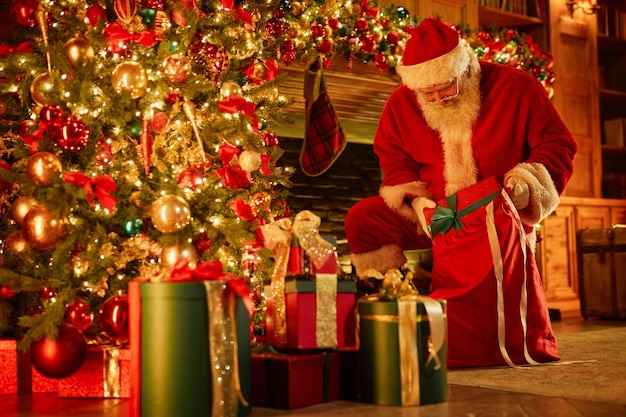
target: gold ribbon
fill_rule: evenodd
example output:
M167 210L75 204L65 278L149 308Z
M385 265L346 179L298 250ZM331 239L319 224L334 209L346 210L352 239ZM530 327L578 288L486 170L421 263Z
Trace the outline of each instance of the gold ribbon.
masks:
M208 316L209 359L212 381L212 416L237 417L239 401L245 406L249 404L242 394L239 373L238 346L235 312L236 298L223 281L204 281L207 302Z
M430 297L415 295L404 295L397 300L398 308L398 335L402 396L402 405L420 405L420 368L417 343L417 329L416 318L418 301L423 304L427 314L430 328L430 333L428 341L428 357L423 366L427 366L433 359L435 363L434 369L439 370L442 365L439 355L445 341L446 333L446 325L443 307L440 302Z
M277 344L284 345L287 339L286 334L286 316L285 293L285 278L287 270L291 245L291 232L290 234L291 222L289 219L285 218L265 225L261 228L265 243L274 253L275 259L274 267L272 273L270 286L273 309L274 321L274 337Z
M103 384L104 398L121 398L121 380L120 357L120 352L119 348L113 347L103 347Z
M337 336L337 278L337 274L316 274L316 314L315 318L316 328L316 348L336 348L338 343Z

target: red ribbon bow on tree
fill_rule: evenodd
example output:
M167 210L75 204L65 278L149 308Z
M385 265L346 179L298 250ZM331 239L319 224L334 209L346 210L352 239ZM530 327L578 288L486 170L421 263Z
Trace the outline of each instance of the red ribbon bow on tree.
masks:
M117 186L110 176L105 174L105 175L91 179L86 175L80 172L74 171L64 173L63 177L66 182L82 187L87 193L87 199L92 206L96 206L93 199L94 193L102 206L111 214L115 208L116 200L110 193L117 190Z
M362 0L360 7L361 11L361 15L366 14L372 17L372 18L377 19L378 17L379 11L379 7L369 7L368 4L368 0Z
M221 111L233 114L241 112L246 116L251 118L252 121L251 124L254 130L258 130L258 120L254 113L256 109L256 105L252 102L246 100L244 97L235 96L219 103L218 107Z
M127 31L121 24L114 22L107 26L104 31L104 38L108 41L110 46L116 46L123 42L134 41L132 42L138 43L146 47L150 47L158 43L155 31L153 30L147 30L134 34Z
M32 53L32 42L28 41L20 44L16 47L11 46L7 45L0 45L0 55L4 56L5 55L9 55L13 53L19 52L20 53L28 53L26 54Z

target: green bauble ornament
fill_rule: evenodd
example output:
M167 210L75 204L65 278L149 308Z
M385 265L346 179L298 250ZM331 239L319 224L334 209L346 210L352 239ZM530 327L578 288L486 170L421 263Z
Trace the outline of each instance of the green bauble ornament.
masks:
M129 236L135 236L141 233L143 229L143 221L140 219L132 219L134 220L129 220L125 222L122 226L125 233Z
M142 18L142 22L147 25L151 25L154 23L156 15L156 9L146 8L145 9L141 9L138 13Z
M397 8L397 12L400 19L405 19L409 18L410 14L407 9L401 6Z
M137 139L141 137L142 129L142 125L141 121L134 119L127 124L127 129L130 136Z

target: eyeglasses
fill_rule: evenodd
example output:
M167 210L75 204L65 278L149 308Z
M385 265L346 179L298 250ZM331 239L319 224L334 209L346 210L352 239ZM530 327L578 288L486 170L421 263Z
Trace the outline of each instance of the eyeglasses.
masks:
M456 77L441 88L433 91L427 91L417 90L419 94L422 98L424 100L423 104L441 104L451 100L455 98L459 95L459 84L458 77ZM456 89L455 93L441 97L440 99L436 99L435 96L436 94L443 95L446 91L451 89L456 84Z

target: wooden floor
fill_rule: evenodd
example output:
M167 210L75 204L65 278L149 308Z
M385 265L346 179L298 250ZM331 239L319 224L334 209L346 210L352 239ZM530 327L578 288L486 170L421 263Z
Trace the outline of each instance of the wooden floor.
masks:
M456 385L450 384L450 397L447 403L417 407L400 407L378 406L354 402L337 401L293 410L280 410L254 407L250 417L302 416L313 417L466 417L615 417L626 416L626 405L610 404L591 401L584 401L517 393ZM31 395L0 395L0 417L32 417L37 416L60 417L130 417L129 404L128 400L105 400L61 399L55 394L35 394ZM576 331L590 331L600 327L605 328L612 323L604 321L583 320L576 312L570 313L564 312L561 320L554 322L555 330ZM209 416L165 416L169 417L211 417ZM619 322L615 325L624 326L623 322Z

